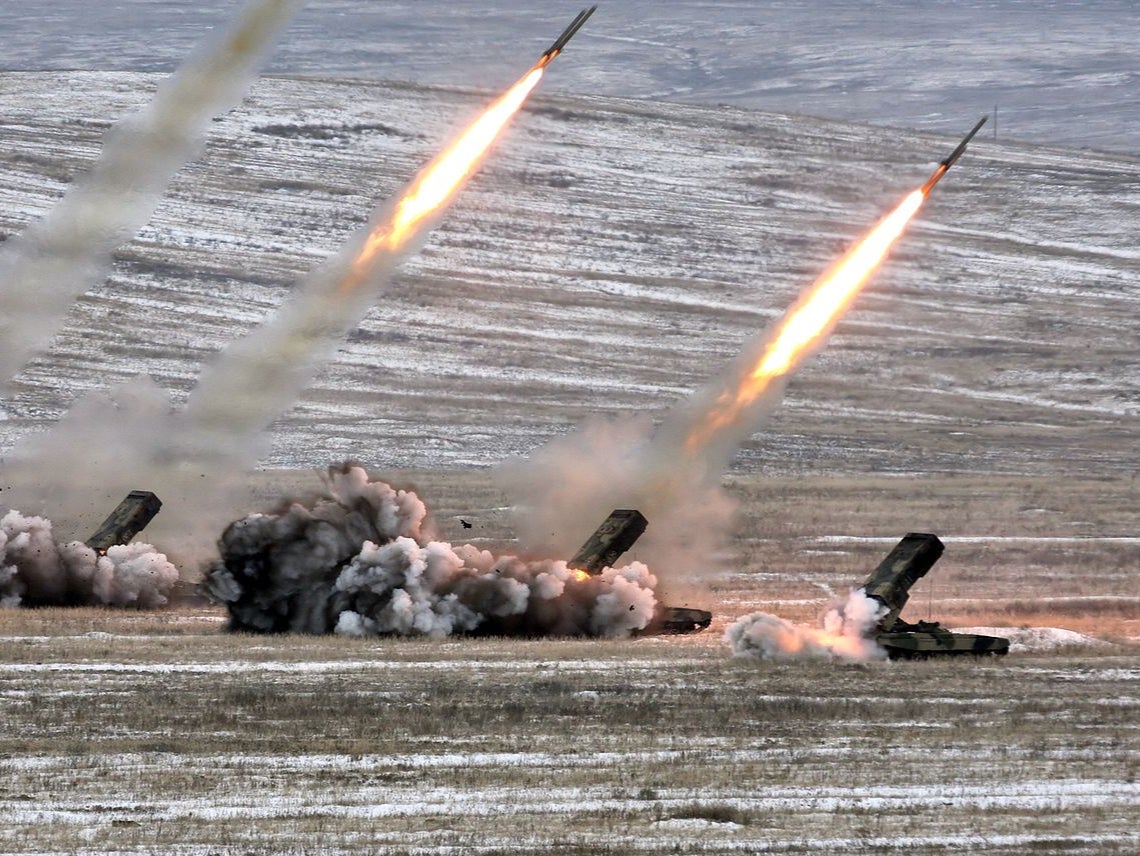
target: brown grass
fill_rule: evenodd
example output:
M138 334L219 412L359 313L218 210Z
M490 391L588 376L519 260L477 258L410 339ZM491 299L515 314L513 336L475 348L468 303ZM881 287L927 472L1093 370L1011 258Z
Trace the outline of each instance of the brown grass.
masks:
M1106 646L982 661L936 661L855 667L821 663L775 665L731 659L719 634L734 616L760 608L791 618L814 619L833 591L855 585L889 549L889 542L820 542L818 534L897 536L926 526L925 504L953 509L966 484L894 481L768 483L736 481L743 521L723 567L697 580L692 590L718 612L713 629L699 636L608 642L577 640L350 640L331 637L253 637L220 633L221 610L197 603L154 614L87 609L5 611L0 683L5 728L0 735L0 803L6 834L20 852L131 850L135 852L510 852L600 854L824 848L830 852L1128 853L1135 849L1140 769L1135 712L1140 706L1134 646ZM1097 541L1046 545L954 541L907 608L955 624L1062 626L1098 635L1136 636L1135 582L1101 572L1119 548ZM453 514L478 518L486 543L507 543L511 531L493 511L504 503L481 474L415 474L435 510L441 535L455 537ZM1006 493L991 484L966 518L990 528ZM1113 503L1085 484L1084 515L1113 520ZM1073 528L1057 524L1047 534L1067 537Z

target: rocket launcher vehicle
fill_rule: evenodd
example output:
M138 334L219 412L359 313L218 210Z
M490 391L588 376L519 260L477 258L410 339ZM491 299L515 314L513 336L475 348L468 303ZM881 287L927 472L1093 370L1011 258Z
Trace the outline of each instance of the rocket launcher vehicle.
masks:
M600 574L606 567L613 567L622 554L631 548L648 526L648 521L639 511L631 509L615 509L587 540L568 563L569 568L582 571L592 576ZM708 627L713 615L705 610L683 607L672 607L658 604L653 620L642 634L680 634L700 631Z
M133 538L145 528L161 509L162 503L154 493L147 491L133 490L126 496L104 521L93 535L85 541L85 545L103 554L111 546L130 543Z
M940 656L965 655L1005 655L1009 649L1009 639L976 634L951 633L936 622L921 621L914 623L904 622L899 616L909 597L910 588L933 567L944 551L943 543L933 534L909 533L901 540L863 584L864 593L888 609L875 628L875 641L886 650L890 659L916 659Z
M591 575L600 574L605 567L613 567L615 562L633 545L644 532L648 525L646 518L637 510L618 509L613 511L582 546L568 564L571 569L581 570Z

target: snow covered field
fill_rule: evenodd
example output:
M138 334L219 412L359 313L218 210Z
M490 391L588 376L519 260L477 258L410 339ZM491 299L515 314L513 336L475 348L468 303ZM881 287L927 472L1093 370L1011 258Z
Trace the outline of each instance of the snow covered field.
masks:
M113 616L87 613L40 622L79 631L84 622L105 629L6 642L0 673L0 701L8 724L0 751L6 852L266 853L275 852L564 852L580 854L694 852L977 853L1131 853L1140 842L1136 711L1140 705L1135 657L1112 654L1015 654L995 663L765 665L733 659L701 637L613 643L489 641L429 642L227 637L209 632L208 615L186 614L182 631L157 616L152 626L115 634Z
M749 111L594 98L539 96L523 114L455 208L296 407L275 426L268 466L315 466L349 455L383 468L488 466L527 451L592 414L659 413L712 374L900 196L923 180L954 139ZM793 379L784 408L739 458L740 471L1129 476L1138 405L1136 212L1140 199L1140 164L1131 158L981 141L942 185L824 352ZM270 313L297 277L337 248L379 200L396 190L485 97L455 90L330 80L262 80L245 106L216 124L203 158L183 171L146 230L118 252L111 276L80 301L51 351L23 372L0 424L0 448L55 420L78 394L145 372L181 399L212 352ZM127 73L44 73L0 76L7 144L0 156L0 229L10 233L40 214L92 157L106 125L148 98L157 77Z
M825 351L792 380L786 404L743 451L727 481L742 523L713 568L670 584L669 601L714 609L714 628L696 637L595 643L510 641L414 642L225 636L213 607L146 613L30 611L0 615L0 804L4 852L633 852L1134 853L1137 849L1140 596L1135 570L1140 260L1140 160L1025 144L1025 138L1131 150L1134 73L1120 68L1113 4L1051 5L1049 57L1058 87L1022 116L1023 141L978 141L938 191ZM813 47L787 52L779 26L807 27L793 3L758 24L739 18L739 4L701 4L739 22L684 48L668 17L685 5L611 4L622 35L577 41L445 221L291 412L278 421L256 485L260 503L316 485L310 469L350 456L424 491L441 537L509 549L514 533L488 469L593 416L659 415L712 373L949 151L966 115L1040 91L1032 64L995 100L985 79L1023 48L1014 35L1039 19L1041 5L1002 4L987 20L976 4L923 6L861 43L859 99L835 73L828 33L857 14L821 19ZM363 47L352 15L375 4L312 3L277 68L317 76L265 78L244 106L216 123L202 159L183 171L146 231L118 251L111 274L78 303L52 348L21 373L0 414L0 454L52 423L82 394L146 373L183 401L209 356L279 306L295 279L330 253L483 102L486 92L455 88L454 31L481 14L486 26L465 32L464 85L499 86L514 60L479 48L520 13L459 2L431 51L414 49L435 25L403 3ZM0 233L8 236L42 213L93 159L107 126L148 99L160 77L134 69L169 66L217 6L138 2L99 5L76 34L69 5L0 11L12 41L6 68L98 67L105 70L0 73ZM910 617L1011 629L1015 653L998 662L773 666L730 659L720 634L731 619L760 607L803 622L859 582L906 530L944 534L947 555L913 593ZM973 21L992 20L1006 52L970 62L981 81L927 116L917 96L944 79ZM703 105L717 100L936 129L940 134ZM181 23L145 57L119 22L165 20L177 7ZM742 54L771 65L776 49L790 63L760 92ZM1088 108L1075 138L1046 101ZM414 85L328 77L333 73L416 79ZM917 66L904 93L875 86ZM76 526L87 532L108 511L101 499ZM1071 71L1080 66L1105 86L1087 92ZM370 67L385 50L409 72ZM683 97L687 104L592 95Z

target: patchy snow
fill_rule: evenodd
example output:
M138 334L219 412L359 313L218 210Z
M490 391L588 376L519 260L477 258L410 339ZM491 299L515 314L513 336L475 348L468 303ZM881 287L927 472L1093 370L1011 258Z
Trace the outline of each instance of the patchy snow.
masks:
M661 829L694 830L713 828L728 829L741 828L741 824L731 821L720 821L697 818L672 818L653 822L654 826Z
M954 632L971 633L1004 637L1010 639L1010 652L1045 652L1067 647L1089 646L1094 647L1110 647L1112 643L1077 632L1061 628L1040 627L1031 628L989 627L953 627Z
M895 0L875 4L830 0L762 5L704 0L624 0L601 7L553 69L549 85L560 91L737 105L963 133L978 112L998 106L998 128L986 127L983 134L1135 151L1138 122L1134 96L1137 80L1128 0L1035 4L963 0L957 3L916 4ZM506 84L513 68L503 57L537 57L578 8L557 0L508 0L490 5L480 0L451 0L447 4L376 3L371 0L331 0L304 7L271 59L271 71L493 86ZM126 16L121 5L93 6L83 0L54 0L50 16L25 4L7 4L0 13L0 28L7 34L6 69L79 68L169 70L203 32L232 15L232 2L202 0L184 8L159 0L133 0ZM462 44L462 62L456 62L456 44Z
M345 340L294 410L275 423L265 465L297 468L357 456L378 467L487 467L531 449L590 415L660 414L714 372L905 191L954 139L738 109L551 94L546 86L577 65L558 66L419 254L408 261L369 317ZM1140 408L1140 369L1128 344L1140 335L1134 238L1140 167L1128 158L976 140L968 166L944 182L821 354L799 372L777 417L737 458L736 467L759 473L1072 473L1094 478L1133 472L1128 450ZM487 96L469 91L326 79L264 79L241 107L215 124L203 159L182 172L146 230L119 252L111 276L80 301L50 352L21 374L0 426L0 454L24 434L55 421L77 395L144 372L182 401L208 356L277 307L298 277L338 247L378 201L399 188ZM92 157L103 126L146 100L159 77L134 73L2 74L0 104L11 119L8 155L0 154L0 231L10 233L43 212Z
M198 800L156 799L139 810L117 812L121 817L134 815L154 821L175 822L190 817L213 820L308 817L373 818L397 817L498 816L551 813L586 816L601 811L641 810L645 801L615 798L607 789L568 787L529 788L477 787L415 787L402 789L364 785L330 805L323 793L265 800L215 797L208 805ZM740 810L780 811L917 810L959 809L1002 810L1060 810L1125 808L1140 798L1140 784L1090 779L1011 782L999 790L990 783L975 785L948 784L936 792L902 786L840 787L760 787L749 797L719 798L716 803ZM9 823L40 823L89 824L94 806L62 800L33 807L10 803L5 817ZM692 803L690 793L662 789L654 801L667 810Z
M347 671L433 670L454 670L458 665L451 660L424 661L342 660L294 662L275 660L261 661L231 661L204 663L169 662L153 663L20 663L0 664L0 673L73 672L91 672L158 674L165 673L218 674L270 672L312 673L316 674ZM624 672L654 672L662 668L706 664L707 660L696 658L670 660L596 660L538 661L534 660L462 661L460 668L473 670L546 671L550 674L620 670Z

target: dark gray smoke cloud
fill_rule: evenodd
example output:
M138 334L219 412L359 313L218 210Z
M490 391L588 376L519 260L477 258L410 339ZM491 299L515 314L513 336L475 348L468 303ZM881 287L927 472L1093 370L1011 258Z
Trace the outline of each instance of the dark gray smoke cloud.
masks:
M103 555L78 541L59 543L53 538L51 521L41 517L26 517L13 509L0 518L0 603L1 607L93 604L125 607L154 608L165 605L179 574L174 566L151 545L142 543L112 546Z
M646 628L654 616L656 578L639 562L589 578L568 569L564 560L527 561L513 556L497 556L470 545L455 546L430 539L424 527L427 510L416 494L370 480L362 467L347 466L330 470L327 495L309 504L295 502L276 513L251 515L228 526L219 545L222 558L207 574L206 587L229 608L232 631L334 633L357 636L382 634L444 636L461 633L619 637Z
M30 356L50 339L79 295L107 269L112 249L132 238L150 217L172 175L198 153L213 117L237 105L255 77L257 68L288 21L300 5L302 0L251 0L234 22L206 42L169 78L161 83L149 106L120 122L107 134L101 155L89 174L76 182L44 218L5 243L0 254L0 384L14 376Z

